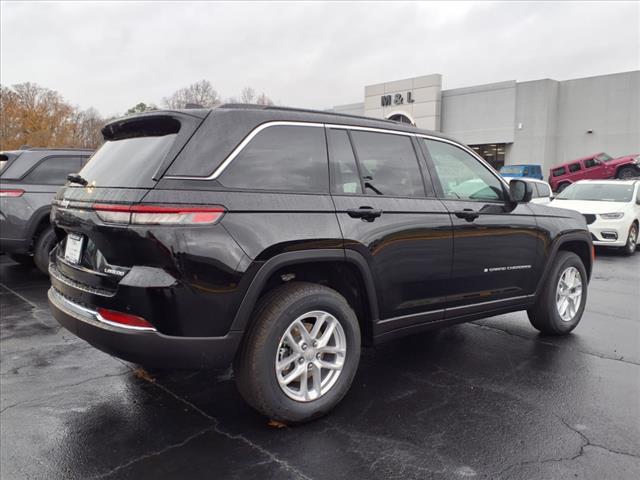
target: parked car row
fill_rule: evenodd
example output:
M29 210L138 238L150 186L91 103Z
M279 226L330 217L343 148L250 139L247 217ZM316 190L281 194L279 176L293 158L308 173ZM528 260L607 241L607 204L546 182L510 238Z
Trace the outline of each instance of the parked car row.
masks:
M640 176L640 155L636 154L613 158L605 153L599 153L569 161L551 168L548 182L554 192L561 192L570 185L580 180L622 179L629 180ZM541 166L533 164L523 164L521 165L505 165L500 170L500 174L506 178L530 178L543 180Z
M51 203L55 194L66 181L68 174L79 171L94 151L83 149L60 149L28 148L28 149L0 152L0 252L6 253L15 261L22 264L34 264L45 274L48 270L48 255L55 244L56 238L50 223L50 215Z

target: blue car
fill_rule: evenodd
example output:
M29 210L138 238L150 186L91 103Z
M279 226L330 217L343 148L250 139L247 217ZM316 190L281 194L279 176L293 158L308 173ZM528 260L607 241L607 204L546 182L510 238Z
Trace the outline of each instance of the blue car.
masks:
M501 168L499 172L503 177L525 177L538 179L543 181L542 169L540 165L532 164L523 164L521 165L506 165Z

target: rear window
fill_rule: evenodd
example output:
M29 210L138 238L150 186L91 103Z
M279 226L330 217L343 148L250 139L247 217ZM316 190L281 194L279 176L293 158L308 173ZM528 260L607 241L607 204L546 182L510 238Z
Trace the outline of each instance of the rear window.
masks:
M44 159L36 166L24 177L23 182L31 184L52 185L64 185L68 174L78 172L81 167L81 158L78 156L55 156Z
M106 127L103 131L105 142L82 169L79 174L92 186L97 187L152 188L155 184L153 176L175 143L180 127L180 122L170 117L161 117L148 119L138 119Z

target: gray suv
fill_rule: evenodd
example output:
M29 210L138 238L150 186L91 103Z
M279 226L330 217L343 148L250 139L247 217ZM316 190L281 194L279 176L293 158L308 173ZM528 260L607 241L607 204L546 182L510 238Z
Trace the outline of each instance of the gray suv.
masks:
M0 251L8 254L14 260L22 264L35 264L43 273L47 273L49 253L55 244L56 238L49 221L50 207L54 196L58 189L65 184L68 174L78 172L92 154L93 150L28 148L26 149L0 152Z

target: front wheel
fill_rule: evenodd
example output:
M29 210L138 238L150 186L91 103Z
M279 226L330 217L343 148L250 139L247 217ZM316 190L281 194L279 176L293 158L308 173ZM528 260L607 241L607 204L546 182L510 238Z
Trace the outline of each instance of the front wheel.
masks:
M579 323L583 314L586 303L588 282L586 270L580 258L574 253L566 251L560 251L557 255L546 284L541 293L535 305L527 311L531 324L542 333L552 335L565 335L571 332Z
M238 389L245 400L255 409L271 419L291 424L302 423L327 414L344 396L350 387L358 366L360 354L360 331L356 315L342 295L327 287L315 284L297 282L280 286L269 293L259 302L253 322L234 364Z
M638 224L634 222L631 226L628 235L627 243L623 248L623 253L627 256L631 256L636 251L636 247L638 239Z

